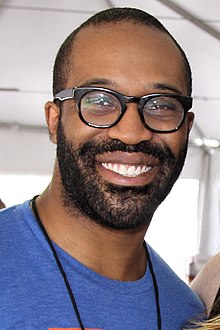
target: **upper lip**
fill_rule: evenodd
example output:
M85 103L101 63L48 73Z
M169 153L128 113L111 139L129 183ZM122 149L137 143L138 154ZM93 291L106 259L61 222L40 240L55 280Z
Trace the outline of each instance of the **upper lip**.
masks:
M133 152L131 153L119 151L116 151L112 152L106 152L102 154L98 154L95 158L97 162L102 163L109 163L120 164L135 165L133 166L142 165L151 166L151 167L160 165L159 164L159 159L149 154L145 154L141 152Z

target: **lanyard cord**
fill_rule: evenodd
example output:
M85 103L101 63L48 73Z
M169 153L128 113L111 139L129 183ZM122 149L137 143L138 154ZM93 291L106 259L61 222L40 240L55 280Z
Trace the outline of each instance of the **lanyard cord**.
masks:
M58 256L57 253L45 228L43 225L36 207L36 205L35 201L38 196L35 196L32 200L32 206L35 216L40 227L50 247L57 264L58 267L65 283L67 289L77 318L80 326L81 330L85 330L79 312L73 293L66 275Z
M155 298L157 311L157 318L158 330L161 330L162 328L162 323L160 307L159 295L159 291L155 274L153 267L153 266L149 253L146 243L144 245L147 258L150 272L152 277L154 289L155 294Z
M53 254L53 255L63 279L71 300L73 307L75 313L80 326L80 330L85 330L84 326L82 322L75 298L65 272L57 254L57 253L49 236L40 218L36 205L35 201L38 196L34 196L31 202L32 208L36 218L38 224L43 233L48 244ZM162 330L162 324L160 308L159 295L159 291L155 274L152 263L146 243L144 245L149 267L150 272L152 277L155 295L156 306L157 312L157 320L158 330Z

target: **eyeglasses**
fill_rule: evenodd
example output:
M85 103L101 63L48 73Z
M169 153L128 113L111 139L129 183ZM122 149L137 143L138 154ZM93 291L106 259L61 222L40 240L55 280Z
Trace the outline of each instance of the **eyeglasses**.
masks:
M138 110L141 120L145 126L147 128L154 132L169 133L178 130L185 120L186 114L192 107L192 99L193 98L176 94L151 94L140 97L130 96L126 96L118 92L109 89L97 87L83 87L85 86L63 90L54 96L54 101L58 100L63 101L71 99L75 100L80 119L87 125L96 128L109 128L117 124L124 115L127 108L127 103L138 103Z

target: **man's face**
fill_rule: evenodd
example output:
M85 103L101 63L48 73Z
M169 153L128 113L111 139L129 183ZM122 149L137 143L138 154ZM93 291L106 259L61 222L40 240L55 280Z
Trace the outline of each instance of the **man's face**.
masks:
M105 226L115 229L131 229L145 223L147 227L155 210L169 192L180 173L185 159L187 144L188 133L193 117L189 114L184 124L175 133L163 134L152 132L145 127L141 121L135 103L128 103L126 113L118 124L110 128L104 129L98 129L87 126L80 120L73 100L63 102L62 113L62 124L60 121L57 136L57 155L63 187L63 198L70 213L77 209L84 215ZM182 58L176 47L167 35L157 30L139 25L127 23L119 23L86 28L79 33L74 43L72 58L72 68L66 88L77 86L97 86L113 89L126 95L141 96L153 93L177 93L186 95L186 85Z

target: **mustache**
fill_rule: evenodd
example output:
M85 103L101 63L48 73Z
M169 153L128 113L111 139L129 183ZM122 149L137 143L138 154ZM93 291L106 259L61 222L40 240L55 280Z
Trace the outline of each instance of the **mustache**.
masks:
M118 140L112 140L110 141L102 141L98 142L94 141L89 141L83 144L78 150L78 155L81 157L85 157L89 155L93 158L98 154L102 154L106 152L123 151L121 152L136 153L140 152L147 155L151 155L161 161L170 160L176 160L175 156L169 147L160 145L160 144L150 142L146 141L141 142L135 145L127 145L122 142Z

